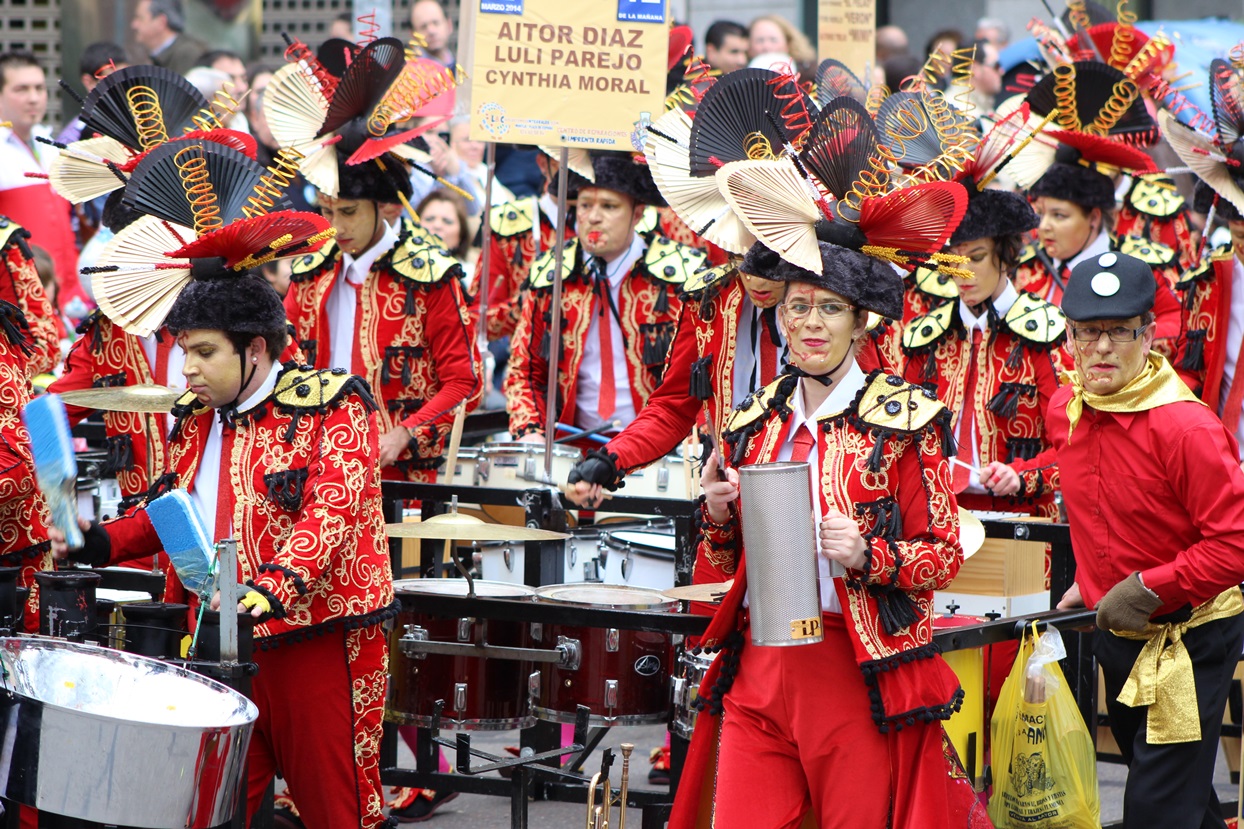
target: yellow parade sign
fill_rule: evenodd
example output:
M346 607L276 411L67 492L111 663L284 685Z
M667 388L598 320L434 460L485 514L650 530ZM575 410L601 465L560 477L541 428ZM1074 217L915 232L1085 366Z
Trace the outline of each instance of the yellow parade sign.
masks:
M875 60L875 44L876 16L874 0L818 0L818 59L833 58L839 60L866 83L870 80L865 74L866 69L871 68Z
M471 66L471 138L475 140L641 152L647 124L663 113L668 42L665 0L468 0L474 29Z

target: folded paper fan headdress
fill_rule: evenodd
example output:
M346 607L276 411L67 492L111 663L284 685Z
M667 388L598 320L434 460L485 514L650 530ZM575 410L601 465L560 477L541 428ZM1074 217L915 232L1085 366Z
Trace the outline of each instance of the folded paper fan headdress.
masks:
M164 144L149 152L135 168L123 194L123 205L145 215L116 234L105 246L96 266L83 271L94 274L93 287L101 311L128 332L145 337L160 326L184 287L192 280L237 276L274 258L295 256L317 247L334 233L328 222L318 215L291 210L283 191L297 164L290 150L283 150L269 170L237 150L205 139L186 139Z
M203 138L230 146L254 159L257 145L250 135L225 129L223 125L239 106L239 102L222 90L211 103L182 76L163 67L144 65L123 68L104 77L82 103L83 139L67 145L56 145L61 151L52 162L48 179L56 191L75 204L88 201L119 189L145 154L169 141L188 137Z
M1244 73L1230 62L1216 57L1211 63L1209 71L1210 95L1213 119L1213 132L1203 132L1182 123L1166 110L1159 115L1164 134L1174 151L1193 173L1219 197L1215 211L1220 218L1230 221L1244 220Z
M264 109L274 136L282 146L292 147L302 154L299 169L303 176L326 196L339 197L342 169L371 164L383 172L404 173L407 165L435 179L436 175L419 162L420 154L408 142L445 121L434 119L410 130L399 127L435 98L451 92L458 82L454 73L429 58L422 58L395 38L378 38L353 51L347 41L329 41L317 57L305 44L288 38L286 57L290 62L275 73L265 92Z

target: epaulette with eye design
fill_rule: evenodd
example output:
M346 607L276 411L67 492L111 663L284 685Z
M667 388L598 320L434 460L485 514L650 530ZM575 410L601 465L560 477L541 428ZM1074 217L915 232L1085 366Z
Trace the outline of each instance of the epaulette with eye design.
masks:
M1066 319L1061 310L1051 303L1033 294L1025 292L1020 294L1005 316L1004 323L1011 332L1022 339L1041 345L1049 345L1061 342L1066 333L1065 323Z
M857 412L860 421L866 425L897 433L916 433L931 424L945 409L933 390L914 384L908 383L897 376L879 373L870 382L859 397Z

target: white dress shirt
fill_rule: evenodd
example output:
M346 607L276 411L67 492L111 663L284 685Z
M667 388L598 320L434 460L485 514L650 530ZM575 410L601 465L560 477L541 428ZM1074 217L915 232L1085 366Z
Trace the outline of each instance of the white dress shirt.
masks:
M342 252L341 271L330 292L326 305L326 311L329 322L330 350L329 367L352 371L352 357L357 336L355 315L356 303L354 286L363 284L372 266L378 258L393 247L399 236L399 223L385 224L385 229L379 240L371 247L357 256Z
M218 415L214 415L206 441L203 455L199 463L190 492L191 497L210 533L214 531L216 521L217 497L223 450L223 423ZM274 363L264 383L237 408L237 412L244 412L258 405L272 393L282 368L281 363ZM212 539L217 542L223 539Z
M139 339L147 360L155 385L165 385L177 389L187 388L183 372L185 360L185 351L174 343L169 349L167 363L167 375L163 377L156 376L157 356L157 343L158 331ZM171 431L176 419L171 413L166 416L165 434ZM162 336L169 337L173 336L165 330Z
M960 434L963 418L959 417L955 425L955 436L956 444L960 449L960 460L971 463L974 468L969 474L969 482L965 491L978 494L992 494L981 485L979 475L976 470L980 467L979 433L974 417L971 433L967 435ZM959 305L959 314L971 341L971 334L976 330L982 331L982 339L987 340L989 332L989 316L987 311L979 316L975 315L967 304L960 298ZM1011 282L1004 276L1002 280L1004 287L1001 293L992 303L999 321L1004 318L1018 298L1018 293ZM964 407L972 405L972 401L965 399L963 403ZM978 382L983 375L977 367Z
M1055 262L1056 273L1061 272L1063 264L1067 265L1069 272L1082 262L1101 255L1110 251L1110 235L1104 231L1099 232L1098 236L1073 257L1065 262ZM1053 301L1053 283L1050 294L1044 298L1048 301Z
M1237 360L1244 335L1244 266L1236 256L1233 261L1231 300L1228 323L1224 344L1225 356L1219 399L1217 403L1217 411L1221 415L1223 411L1237 367ZM1244 416L1237 423L1235 436L1241 445L1242 460L1244 458Z
M48 172L51 163L59 151L54 147L36 140L39 137L52 138L51 129L39 123L32 128L31 137L32 144L28 145L9 128L0 126L0 190L8 190L48 183L46 179L28 177L26 173L43 174Z
M753 304L749 296L744 292L740 312L732 380L732 405L736 407L754 391L764 387L761 369L761 338L770 336L761 319L762 311ZM785 361L786 343L784 334L778 324L779 342L777 349L777 367L779 371Z
M819 434L817 421L846 410L867 383L867 377L853 359L848 370L838 383L832 387L829 394L812 415L805 414L803 400L803 383L816 382L802 377L790 399L792 410L786 440L778 449L777 461L789 461L792 456L796 435L801 425L806 425L814 438ZM819 526L823 518L821 503L821 469L818 440L812 445L808 457L813 513L813 535L818 540L817 549L813 553L816 557L819 575L821 608L823 612L843 613L833 581L845 571L819 552ZM747 606L749 597L745 596L743 605Z
M586 337L583 354L577 376L576 425L584 429L594 429L604 424L598 413L601 372L601 355L599 325L601 309L594 303L590 325ZM631 383L621 326L608 307L602 311L610 316L615 394L615 409L609 420L621 421L623 428L636 417L631 391ZM620 288L636 262L644 255L647 245L644 238L635 233L629 248L612 260L604 263L614 307L619 307Z

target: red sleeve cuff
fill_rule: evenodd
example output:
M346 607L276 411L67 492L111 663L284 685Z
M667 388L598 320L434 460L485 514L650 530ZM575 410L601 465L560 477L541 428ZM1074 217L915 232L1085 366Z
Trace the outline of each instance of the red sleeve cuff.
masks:
M1141 571L1141 578L1145 587L1156 593L1163 602L1164 606L1174 604L1181 604L1189 599L1178 583L1175 564L1173 561L1159 566Z

